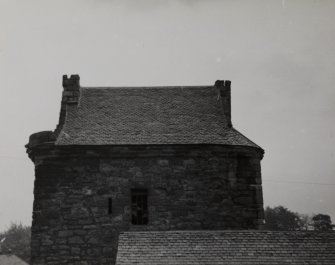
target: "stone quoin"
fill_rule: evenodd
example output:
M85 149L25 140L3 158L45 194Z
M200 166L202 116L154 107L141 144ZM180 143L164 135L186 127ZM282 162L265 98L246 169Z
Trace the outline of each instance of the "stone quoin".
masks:
M59 122L55 130L32 134L27 145L27 153L35 165L35 177L31 253L32 265L70 264L95 265L115 264L119 233L129 231L212 230L236 230L259 229L264 221L260 162L264 155L264 150L233 128L231 118L231 81L217 81L212 86L137 87L81 87L78 74L63 77L63 90Z

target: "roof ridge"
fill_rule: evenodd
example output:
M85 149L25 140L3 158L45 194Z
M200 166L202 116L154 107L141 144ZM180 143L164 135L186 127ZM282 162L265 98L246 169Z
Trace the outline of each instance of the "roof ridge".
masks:
M150 88L154 89L169 88L214 88L214 86L212 85L201 85L203 86L196 85L192 86L189 85L185 86L102 86L86 87L88 86L82 87L82 86L79 88L86 89L129 89L146 89Z

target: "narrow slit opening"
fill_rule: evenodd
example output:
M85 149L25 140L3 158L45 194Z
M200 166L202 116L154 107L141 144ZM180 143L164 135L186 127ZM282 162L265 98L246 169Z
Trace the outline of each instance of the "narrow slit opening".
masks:
M112 214L112 198L108 198L108 214Z

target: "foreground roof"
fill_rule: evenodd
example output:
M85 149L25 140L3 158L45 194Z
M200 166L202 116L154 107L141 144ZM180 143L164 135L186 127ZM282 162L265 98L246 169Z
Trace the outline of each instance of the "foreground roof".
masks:
M0 254L0 264L3 265L27 265L29 264L19 258L15 255L11 254Z
M153 144L206 144L239 145L261 148L255 144L232 127L224 109L224 105L218 93L218 88L214 86L194 86L192 87L138 87L78 88L79 95L77 104L67 104L65 119L57 138L56 145L98 145ZM229 116L230 114L230 84L229 86Z
M305 264L335 264L335 233L331 231L327 232L305 231L288 232L276 231L254 231L247 230L243 231L176 231L154 232L125 232L120 234L116 265L129 265L133 264L142 265L148 265L152 264L159 265L194 265L253 264L262 265Z

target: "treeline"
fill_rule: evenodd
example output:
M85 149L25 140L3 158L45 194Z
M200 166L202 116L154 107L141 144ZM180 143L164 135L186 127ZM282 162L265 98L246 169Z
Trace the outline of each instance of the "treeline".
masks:
M282 206L278 206L273 208L267 206L264 213L265 215L265 224L264 229L267 230L288 231L307 230L314 230L323 231L332 230L333 226L330 216L325 214L318 214L314 215L300 214L296 212L293 212Z
M12 223L8 229L0 234L0 248L1 254L14 254L29 264L30 260L30 248L31 234L31 230L29 226L24 226L21 224Z

